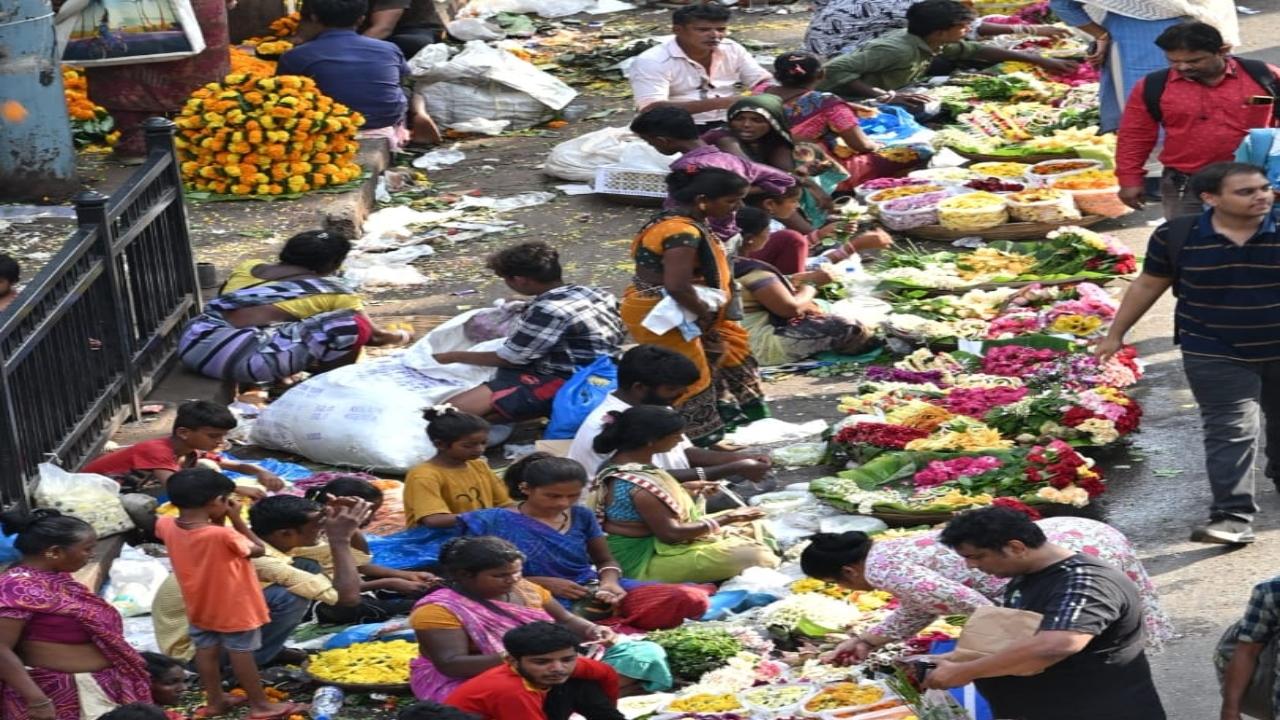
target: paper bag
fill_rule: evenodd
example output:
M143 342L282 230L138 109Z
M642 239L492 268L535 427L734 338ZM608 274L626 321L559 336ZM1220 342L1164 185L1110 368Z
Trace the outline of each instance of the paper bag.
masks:
M1029 611L989 606L978 608L968 619L958 640L955 650L949 655L949 659L963 662L979 659L1000 652L1014 644L1031 638L1037 633L1043 618L1041 614Z

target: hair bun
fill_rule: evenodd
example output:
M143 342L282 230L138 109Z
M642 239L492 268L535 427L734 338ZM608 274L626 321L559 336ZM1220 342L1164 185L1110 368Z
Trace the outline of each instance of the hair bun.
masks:
M0 514L0 530L7 535L15 535L25 533L41 520L62 517L62 513L58 510L45 508L36 508L26 511L15 509Z

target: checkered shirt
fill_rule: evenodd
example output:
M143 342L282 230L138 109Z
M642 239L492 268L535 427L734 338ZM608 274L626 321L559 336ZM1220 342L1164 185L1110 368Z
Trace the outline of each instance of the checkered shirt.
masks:
M625 337L625 330L619 314L617 299L610 293L580 285L565 285L543 293L532 300L523 312L507 341L497 352L502 359L541 375L569 377L579 368L588 365L601 355L617 357Z

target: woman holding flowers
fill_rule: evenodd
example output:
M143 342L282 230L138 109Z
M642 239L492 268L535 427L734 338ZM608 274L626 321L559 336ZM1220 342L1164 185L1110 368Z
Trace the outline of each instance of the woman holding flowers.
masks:
M309 231L291 237L280 252L278 264L253 259L236 267L222 288L222 293L207 304L203 313L188 323L179 340L179 357L187 367L206 376L236 382L261 383L279 382L305 370L322 371L353 362L362 347L409 343L413 336L406 330L389 331L376 326L365 312L360 296L330 276L337 272L349 251L351 242L336 233Z
M667 184L676 208L659 215L642 229L633 242L631 252L635 264L634 277L621 302L620 315L634 339L640 344L656 344L681 353L697 366L701 376L674 404L686 421L689 439L703 448L718 443L725 433L725 418L755 420L768 416L757 363L751 353L745 329L728 315L733 286L732 270L725 248L705 224L709 218L729 218L741 207L748 188L747 180L724 169L691 167L668 175ZM673 299L688 320L660 333L651 330L645 321L666 297ZM727 403L722 410L717 401Z
M801 567L807 576L837 584L848 590L885 590L898 599L899 607L877 625L838 646L830 657L864 659L879 646L911 638L941 616L969 615L978 607L992 605L1000 598L1009 579L989 575L968 566L965 559L939 542L940 530L879 541L857 531L836 534L822 533L813 536L801 557ZM1143 602L1148 644L1156 649L1173 636L1171 622L1160 606L1157 591L1125 535L1105 524L1084 518L1062 517L1036 520L1051 543L1097 558L1122 571L1137 585ZM1015 500L997 498L996 503L1035 513Z

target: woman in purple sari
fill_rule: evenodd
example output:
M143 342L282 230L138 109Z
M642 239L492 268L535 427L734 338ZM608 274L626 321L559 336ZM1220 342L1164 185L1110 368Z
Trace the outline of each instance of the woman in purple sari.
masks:
M504 474L510 496L519 501L516 507L481 510L462 514L458 526L464 535L493 535L511 542L523 553L526 579L547 589L564 606L608 616L603 623L644 631L676 627L686 619L701 617L707 610L709 590L698 586L663 584L622 578L622 569L613 556L594 513L580 503L587 481L585 469L575 460L534 452L509 467Z
M0 575L0 718L36 720L79 720L83 717L96 717L124 703L151 702L151 681L144 659L125 641L120 613L71 576L90 561L98 537L87 522L50 510L36 510L28 514L18 511L0 514L0 528L6 534L16 534L15 547L22 555L21 561Z

